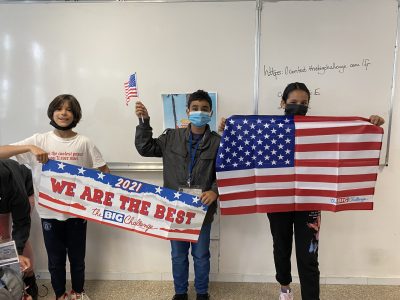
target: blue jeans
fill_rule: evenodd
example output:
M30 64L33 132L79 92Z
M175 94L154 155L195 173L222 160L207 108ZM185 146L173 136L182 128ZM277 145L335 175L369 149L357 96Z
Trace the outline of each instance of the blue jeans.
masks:
M202 226L198 241L197 243L186 242L182 241L171 241L172 272L173 272L175 292L177 294L182 294L187 293L188 288L189 266L188 253L191 245L191 253L193 258L194 264L195 278L194 283L197 294L204 294L208 293L209 276L210 268L210 253L209 249L210 243L210 239L211 223Z

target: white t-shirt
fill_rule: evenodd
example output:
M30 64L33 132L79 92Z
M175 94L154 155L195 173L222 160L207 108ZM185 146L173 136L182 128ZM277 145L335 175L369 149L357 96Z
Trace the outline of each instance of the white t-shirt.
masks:
M48 132L34 135L26 139L16 143L11 144L14 145L34 145L49 153L49 159L63 161L70 164L91 168L98 168L107 165L100 152L93 142L86 137L78 134L70 138L62 138L56 135L52 130ZM36 158L31 152L27 152L15 156L19 163L23 164L27 164L31 167L33 175L33 182L35 194L35 200L38 201L39 188L42 164L37 162ZM50 210L37 204L36 206L37 210L41 218L62 220L66 220L72 216Z

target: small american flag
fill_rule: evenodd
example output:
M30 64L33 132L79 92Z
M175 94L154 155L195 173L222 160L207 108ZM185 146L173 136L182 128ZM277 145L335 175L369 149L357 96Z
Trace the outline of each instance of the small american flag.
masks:
M137 82L136 73L135 73L131 75L128 81L124 83L125 89L125 94L126 104L127 106L129 102L131 97L138 97Z
M304 210L327 210L331 211L372 209L375 184L377 176L383 129L373 125L367 119L356 117L315 117L293 116L234 116L227 119L216 162L217 176L220 198L221 214L242 214Z

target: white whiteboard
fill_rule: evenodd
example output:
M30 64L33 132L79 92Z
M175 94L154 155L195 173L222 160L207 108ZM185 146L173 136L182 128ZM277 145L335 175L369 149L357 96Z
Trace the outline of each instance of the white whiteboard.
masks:
M142 100L148 107L155 137L162 133L163 122L161 94L187 92L203 89L217 92L220 101L232 103L251 102L253 97L255 10L255 2L195 3L94 3L6 4L0 5L0 144L15 142L36 133L51 130L46 113L49 102L58 94L69 93L75 95L82 105L83 117L76 130L91 138L99 148L108 162L128 162L159 161L155 158L141 158L134 147L135 126L138 122L134 112L134 105L125 106L123 84L132 72L137 72L139 92Z
M279 107L281 94L288 83L297 81L305 83L310 89L311 97L309 115L354 115L368 117L373 114L381 115L388 121L389 114L396 34L397 8L398 2L394 0L327 0L323 1L285 1L273 3L264 2L262 13L261 37L260 93L259 114L283 114ZM386 151L386 133L381 154L381 162L383 162ZM334 63L337 68L317 71L326 65L334 68ZM387 122L384 127L387 133Z

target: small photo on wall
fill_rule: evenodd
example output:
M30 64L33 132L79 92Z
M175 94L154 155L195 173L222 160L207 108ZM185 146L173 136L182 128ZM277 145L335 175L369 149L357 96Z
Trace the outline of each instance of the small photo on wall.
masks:
M163 107L164 111L164 129L171 128L186 128L189 123L188 117L186 111L188 98L189 100L190 93L178 93L176 94L162 94ZM209 124L212 131L217 131L217 93L213 92L208 92L212 101L212 109L213 113Z

